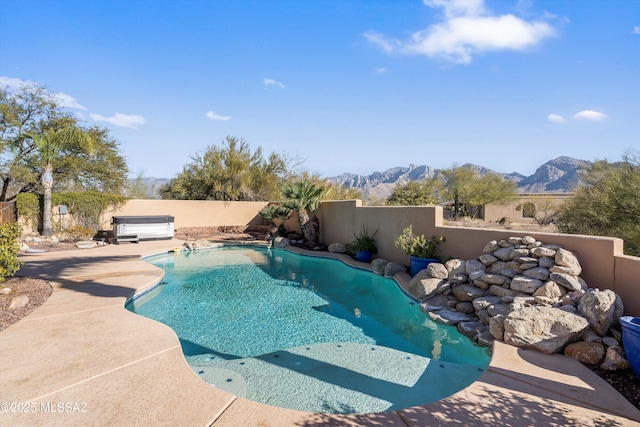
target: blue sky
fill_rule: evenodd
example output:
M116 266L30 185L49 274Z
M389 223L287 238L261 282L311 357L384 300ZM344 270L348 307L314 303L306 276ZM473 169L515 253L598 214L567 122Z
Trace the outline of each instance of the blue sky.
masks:
M640 0L456 0L237 1L172 0L1 0L0 5L0 85L10 89L23 81L44 85L88 125L104 125L119 142L132 172L155 177L173 178L198 153L232 135L246 139L251 147L304 158L306 168L329 178L344 172L367 174L413 163L441 168L472 162L503 172L533 173L540 164L562 155L588 160L618 160L627 150L640 148Z

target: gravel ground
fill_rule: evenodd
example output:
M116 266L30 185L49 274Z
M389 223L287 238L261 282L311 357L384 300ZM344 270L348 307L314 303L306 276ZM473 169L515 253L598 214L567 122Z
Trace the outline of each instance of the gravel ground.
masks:
M11 293L6 295L0 295L0 330L4 329L26 316L43 304L52 293L51 285L44 280L20 276L8 278L0 285L12 289ZM636 407L640 410L640 379L634 375L631 369L616 371L605 371L596 366L587 366L594 372L606 381ZM33 248L40 248L52 251L77 250L92 250L90 249L78 249L71 243L60 243L54 247L29 245ZM29 296L29 302L25 307L13 310L7 310L13 298L22 295ZM205 235L210 233L202 233L199 238L213 237ZM195 232L189 236L190 240L199 233Z

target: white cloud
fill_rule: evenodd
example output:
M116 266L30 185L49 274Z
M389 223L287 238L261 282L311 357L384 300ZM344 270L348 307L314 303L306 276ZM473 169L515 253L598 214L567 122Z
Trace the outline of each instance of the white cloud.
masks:
M486 12L483 0L423 0L426 6L444 8L445 19L425 29L414 33L410 41L402 42L386 38L381 33L371 32L364 33L364 37L372 44L389 53L396 51L405 54L425 55L430 58L437 58L461 64L470 64L475 54L492 51L511 50L519 51L535 46L543 40L556 35L555 29L545 21L526 21L511 14L496 16Z
M376 46L382 50L387 53L392 53L397 48L401 45L398 41L386 39L381 33L370 31L363 33L363 35L369 43Z
M375 73L376 74L385 74L387 71L388 70L384 67L378 67L380 68L376 68Z
M287 87L282 83L273 79L268 78L264 78L263 81L264 86L268 87L271 86L275 86L279 87L283 89Z
M547 120L551 122L557 123L561 123L565 122L565 121L564 117L559 115L554 114L550 114L547 116Z
M53 94L58 102L62 107L75 109L82 110L87 110L87 108L77 102L77 100L71 96L61 92Z
M137 129L136 125L145 124L146 120L142 116L138 115L129 115L117 113L110 117L106 117L98 114L91 113L90 116L92 120L100 122L106 122L116 126L134 129Z
M16 93L22 86L37 87L39 86L34 81L27 81L15 78L0 76L0 86L11 93ZM54 98L61 107L80 110L87 110L87 108L80 104L78 102L75 98L67 94L61 92L57 93L48 92L45 88L45 92Z
M600 121L606 119L608 116L605 114L597 111L591 110L584 110L575 114L573 117L578 120L595 121Z
M21 86L26 85L30 85L32 86L36 84L31 81L24 81L20 79L2 76L0 76L0 87L6 90L11 93L16 92Z
M632 34L640 34L640 26L634 26L632 30Z
M221 116L212 111L209 111L204 115L211 120L218 121L226 121L231 119L231 117L229 116Z

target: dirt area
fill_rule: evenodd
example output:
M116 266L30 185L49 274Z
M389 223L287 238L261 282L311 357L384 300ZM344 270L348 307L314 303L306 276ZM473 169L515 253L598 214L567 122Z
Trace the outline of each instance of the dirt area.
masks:
M0 330L3 330L32 312L45 302L52 292L50 284L44 280L19 276L6 279L3 285L13 291L7 295L0 295ZM587 366L594 372L606 381L632 404L640 410L640 379L634 376L633 372L629 369L618 371L609 371L603 370L596 366ZM209 239L218 241L227 240L236 240L240 238L250 240L264 238L263 230L235 230L225 233L215 228L190 229L176 230L175 238L193 240L202 239ZM91 249L79 249L72 243L62 242L52 247L41 245L29 245L35 249L45 249L51 251L80 250L93 250ZM29 298L29 302L25 307L14 310L7 310L13 298L24 294Z
M52 287L47 281L28 277L9 277L0 286L11 289L11 293L7 295L0 295L0 330L5 329L26 316L42 305L49 297L52 293ZM28 303L23 307L11 310L9 310L9 306L14 298L19 297L24 295L29 298Z

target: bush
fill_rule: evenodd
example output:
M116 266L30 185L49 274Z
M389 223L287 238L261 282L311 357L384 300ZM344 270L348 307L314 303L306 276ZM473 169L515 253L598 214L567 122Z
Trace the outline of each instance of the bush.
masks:
M19 248L17 240L21 235L21 228L16 224L0 224L0 284L4 281L6 276L7 277L11 276L20 269L22 263L18 262L18 256Z
M68 241L77 242L83 240L89 240L96 234L96 230L79 225L76 225L68 227L64 230L64 236L63 240Z
M640 154L636 157L629 155L625 156L623 161L618 163L609 163L605 161L595 163L582 176L583 183L577 190L574 197L565 203L562 207L561 217L557 224L560 231L566 233L618 237L624 239L624 251L626 255L640 256Z

